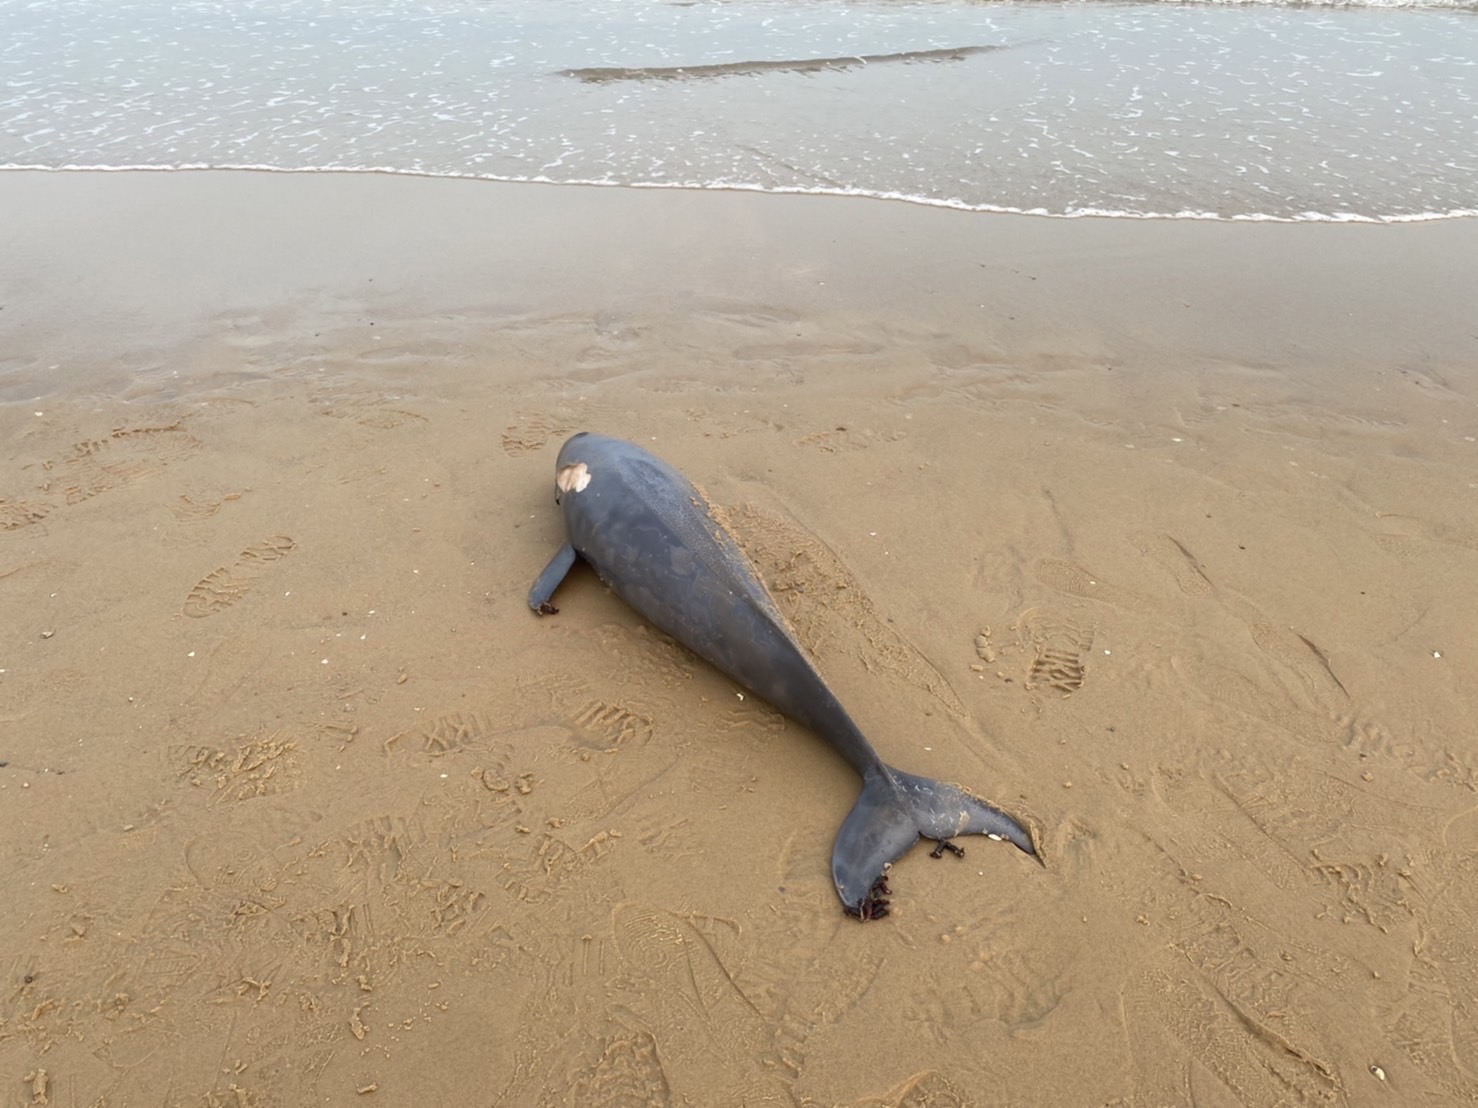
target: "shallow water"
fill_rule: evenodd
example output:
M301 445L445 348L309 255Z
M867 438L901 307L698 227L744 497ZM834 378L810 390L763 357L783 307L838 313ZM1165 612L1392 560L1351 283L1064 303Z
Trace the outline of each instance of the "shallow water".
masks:
M8 43L0 51L0 165L36 167L254 167L290 170L353 169L517 180L869 194L965 208L1079 215L1404 220L1477 211L1478 27L1471 4L1412 7L1249 4L958 3L849 4L763 0L694 4L401 2L378 5L308 2L188 3L75 1L57 4L0 3Z

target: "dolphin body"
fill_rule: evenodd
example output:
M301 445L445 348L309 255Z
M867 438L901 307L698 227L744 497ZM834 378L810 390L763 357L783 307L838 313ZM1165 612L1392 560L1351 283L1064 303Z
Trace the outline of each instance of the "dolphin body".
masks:
M1018 822L955 785L905 773L885 764L795 642L774 602L734 540L710 512L704 496L674 468L633 443L583 431L564 443L556 463L556 501L562 508L568 537L528 593L529 606L539 614L553 614L552 596L578 557L589 563L608 586L643 617L746 688L825 739L862 777L862 793L836 836L832 863L833 879L846 912L864 921L887 915L887 869L922 837L936 842L933 857L964 851L949 840L965 833L1007 840L1036 858L1032 837Z

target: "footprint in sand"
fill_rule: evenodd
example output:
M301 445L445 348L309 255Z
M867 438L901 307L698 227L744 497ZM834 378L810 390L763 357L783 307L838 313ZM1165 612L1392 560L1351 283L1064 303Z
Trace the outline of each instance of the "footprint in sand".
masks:
M57 471L66 503L73 505L162 472L169 464L196 453L203 445L200 439L186 431L177 422L167 426L115 429L108 438L85 440L74 445L59 462L47 462L44 468Z
M180 765L179 777L193 786L211 790L209 803L235 802L292 791L301 784L302 770L298 743L283 731L255 735L242 741L233 749L204 745L192 745L175 748L170 752Z
M870 429L859 429L836 425L834 429L820 430L792 440L794 445L813 448L825 453L855 452L879 445L898 441L905 437L904 432L898 431L877 432Z
M38 523L46 517L52 509L52 505L43 501L0 498L0 532L17 530Z
M439 756L464 750L485 749L500 731L492 716L485 712L470 711L454 711L437 715L414 727L398 733L385 741L384 748L387 752L400 747L435 756Z
M314 390L310 397L310 403L319 413L328 417L351 422L377 430L390 430L409 424L428 423L427 417L397 405L403 398L398 394L344 386L329 386Z
M1194 597L1207 597L1212 591L1212 586L1199 561L1184 544L1169 534L1149 532L1136 532L1127 536L1130 542L1139 552L1152 560L1171 576L1182 593Z
M169 507L172 514L182 522L197 522L214 516L221 508L225 502L239 500L244 492L230 492L219 496L200 493L195 495L181 494Z
M570 1084L571 1102L602 1106L629 1105L666 1105L671 1102L670 1087L658 1053L656 1040L649 1031L639 1030L618 1032L600 1043L601 1054L587 1070L576 1075Z
M584 705L574 717L575 730L571 740L574 747L594 752L611 753L628 744L643 745L653 736L653 722L651 717L622 703L609 704L595 699Z
M1030 608L1018 617L1016 628L1019 640L1033 652L1026 683L1027 688L1046 687L1070 694L1083 686L1086 673L1085 657L1092 645L1093 631L1060 614L1044 608Z
M1103 602L1127 611L1138 612L1150 606L1145 598L1124 588L1108 583L1086 568L1073 562L1049 556L1038 559L1033 570L1038 582L1064 595Z
M537 412L520 412L514 422L503 431L501 443L506 455L516 458L540 450L552 439L562 436L572 429L574 420L565 413Z
M221 567L209 574L190 590L182 608L184 615L200 618L217 614L236 603L259 582L268 564L281 559L297 547L296 541L284 535L276 535L245 550L232 565Z

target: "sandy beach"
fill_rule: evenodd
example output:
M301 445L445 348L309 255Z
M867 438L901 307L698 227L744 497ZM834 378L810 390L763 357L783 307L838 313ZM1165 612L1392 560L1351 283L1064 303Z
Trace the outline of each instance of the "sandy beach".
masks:
M1034 219L845 198L499 184L357 174L5 172L0 180L0 691L0 1068L3 1105L1083 1105L1464 1104L1478 1099L1478 636L1478 323L1478 221L1369 225ZM964 784L1032 825L1046 865L979 838L958 861L917 848L894 868L892 915L866 926L843 916L830 880L830 846L859 786L835 752L660 635L584 572L564 585L557 617L535 618L524 594L563 536L552 493L555 452L579 428L634 438L683 469L718 505L828 682L890 764Z

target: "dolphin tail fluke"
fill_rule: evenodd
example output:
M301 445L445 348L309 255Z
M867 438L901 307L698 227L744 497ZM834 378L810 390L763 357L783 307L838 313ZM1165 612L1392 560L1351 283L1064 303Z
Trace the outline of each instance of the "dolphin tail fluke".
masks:
M884 767L866 773L862 793L840 829L833 852L833 878L847 912L863 920L878 918L887 913L886 871L922 837L942 844L935 852L936 858L944 847L962 855L963 849L949 845L951 839L964 834L983 834L993 839L1009 841L1029 855L1037 857L1032 837L1017 821L955 785Z

